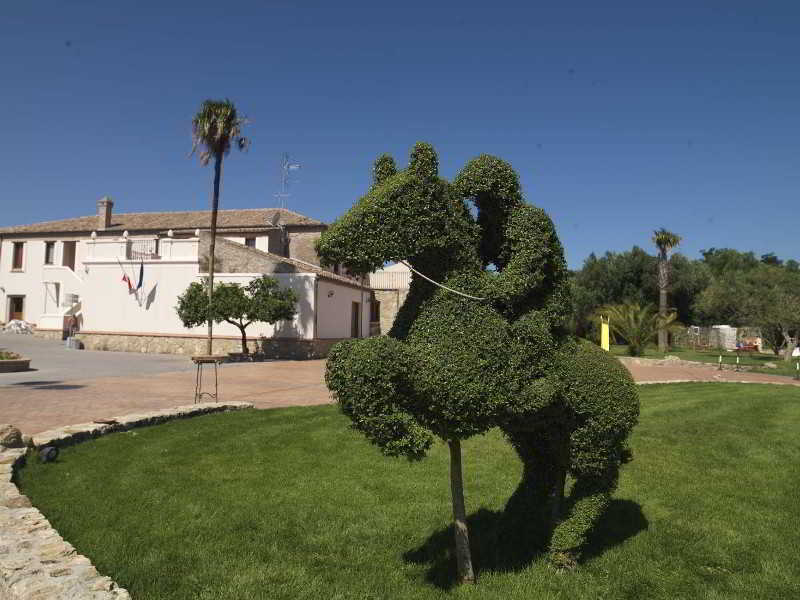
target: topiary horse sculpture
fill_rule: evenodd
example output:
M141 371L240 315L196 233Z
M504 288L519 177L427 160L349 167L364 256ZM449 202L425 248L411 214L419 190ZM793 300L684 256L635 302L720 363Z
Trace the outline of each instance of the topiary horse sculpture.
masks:
M501 427L523 461L523 479L512 501L524 503L531 531L549 542L550 555L560 566L573 563L590 528L602 513L616 484L619 467L626 457L625 440L638 417L638 395L627 371L614 359L590 345L577 345L564 328L571 303L563 251L551 221L542 210L523 203L517 175L507 163L485 154L469 162L451 184L438 176L438 159L431 145L418 143L412 151L408 168L398 172L392 158L384 154L375 163L373 184L368 193L322 235L316 249L327 264L342 263L353 272L368 273L390 261L407 261L413 272L409 293L388 336L340 342L330 352L325 380L352 424L387 455L421 459L437 437L449 443L456 553L459 581L474 581L464 507L460 441L496 426ZM574 479L569 499L563 500L567 473ZM475 202L477 220L469 211L466 200Z

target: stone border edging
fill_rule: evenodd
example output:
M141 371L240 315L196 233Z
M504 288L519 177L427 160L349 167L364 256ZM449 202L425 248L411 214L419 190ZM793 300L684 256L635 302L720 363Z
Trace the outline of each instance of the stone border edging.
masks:
M765 385L777 385L795 387L798 385L791 382L781 381L762 381L740 380L735 380L713 379L709 380L697 379L675 379L673 380L661 380L639 381L635 382L636 385L669 384L694 383L725 383L742 384Z
M74 547L63 539L39 510L31 506L30 500L22 494L12 480L16 470L24 464L27 448L6 448L0 445L0 599L9 600L130 600L130 594L108 577L99 574L88 558L78 554ZM224 403L201 403L122 416L109 419L109 423L83 423L35 434L30 441L34 449L50 445L62 447L104 435L177 419L212 413L253 408L253 404L245 402L228 402Z
M618 356L618 360L624 364L644 366L667 366L695 368L744 372L751 371L754 365L739 365L738 370L736 365L732 363L722 363L720 370L719 363L713 362L689 361L673 355L661 359L657 359L640 357Z

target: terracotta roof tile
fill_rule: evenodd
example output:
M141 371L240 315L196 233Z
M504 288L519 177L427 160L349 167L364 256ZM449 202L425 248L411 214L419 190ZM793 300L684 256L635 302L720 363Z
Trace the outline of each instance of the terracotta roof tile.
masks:
M112 214L112 225L104 231L159 231L171 229L184 229L209 228L210 211L187 211L178 212L126 213ZM306 225L319 226L325 223L287 209L277 208L264 208L260 209L234 209L220 210L218 214L218 228L255 227L266 226L277 211L281 214L280 223L284 225ZM42 222L33 224L0 228L0 234L25 233L88 232L98 229L98 217L93 215L55 221Z

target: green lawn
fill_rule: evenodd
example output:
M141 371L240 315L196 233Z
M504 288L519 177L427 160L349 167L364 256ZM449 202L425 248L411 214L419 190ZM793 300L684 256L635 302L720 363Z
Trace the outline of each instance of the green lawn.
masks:
M618 492L605 521L592 538L587 559L575 572L556 573L526 545L511 548L501 533L510 526L502 508L518 482L520 466L511 449L496 432L464 445L466 493L479 585L452 589L448 454L441 444L420 464L385 458L347 427L348 421L331 406L212 415L113 435L63 450L58 463L43 465L31 460L20 476L22 488L68 540L140 600L196 599L231 600L299 598L364 599L469 598L514 599L775 599L800 597L800 530L797 525L800 495L800 389L781 386L721 384L673 384L642 387L642 417L633 437L634 461L625 467Z
M796 375L796 358L787 363L782 357L778 357L773 354L760 354L749 352L741 352L740 357L740 364L753 367L752 372L756 372L775 375L792 376ZM663 358L667 355L673 355L685 360L717 364L719 356L722 355L724 363L728 365L736 365L736 353L716 350L704 351L697 351L690 348L674 348L665 354L659 353L656 346L648 346L643 357L648 358ZM612 345L610 349L612 354L619 356L627 356L627 345ZM762 365L768 362L775 364L777 368L766 368Z

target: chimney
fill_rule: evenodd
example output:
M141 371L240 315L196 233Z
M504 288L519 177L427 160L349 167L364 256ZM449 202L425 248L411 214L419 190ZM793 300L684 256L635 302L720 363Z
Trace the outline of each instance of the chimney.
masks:
M112 215L113 201L109 196L105 196L97 202L98 229L106 229L110 227Z

